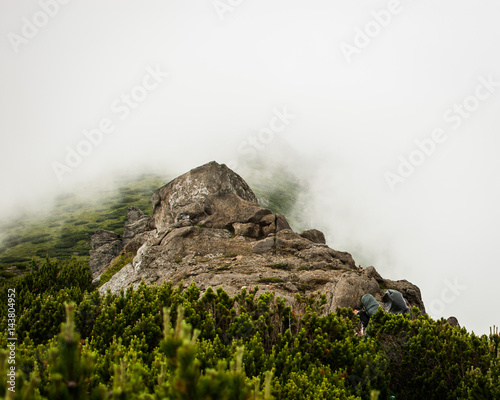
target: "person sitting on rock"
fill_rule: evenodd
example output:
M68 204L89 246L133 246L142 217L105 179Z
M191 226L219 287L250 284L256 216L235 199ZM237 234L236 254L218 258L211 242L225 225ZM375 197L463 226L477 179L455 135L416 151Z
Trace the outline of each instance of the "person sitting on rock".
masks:
M398 291L393 289L388 289L384 294L382 298L384 305L385 311L394 314L410 314L410 310L402 294Z
M370 294L366 294L362 296L361 300L364 310L354 310L355 315L359 316L362 323L361 335L364 335L370 319L375 312L377 311L380 306L376 299Z

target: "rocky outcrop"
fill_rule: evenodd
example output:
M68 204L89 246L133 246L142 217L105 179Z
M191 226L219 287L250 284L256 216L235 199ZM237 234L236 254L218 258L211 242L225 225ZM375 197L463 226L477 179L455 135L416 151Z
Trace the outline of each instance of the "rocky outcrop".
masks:
M112 260L119 255L122 251L135 254L145 241L148 234L154 228L151 223L153 219L146 215L138 207L128 207L127 214L128 219L124 226L123 238L111 231L101 230L95 231L91 238L89 264L95 283Z
M345 274L335 281L325 287L325 290L332 293L332 299L331 308L340 307L350 307L355 308L359 306L359 300L365 293L369 293L373 295L381 305L383 304L382 297L387 289L392 289L400 291L411 306L416 306L424 312L425 308L421 296L420 289L416 286L405 280L394 281L382 278L373 266L363 269L359 269L355 274Z
M127 215L128 219L124 226L123 239L123 243L125 246L137 235L154 229L152 222L152 218L146 215L137 207L129 207L127 211Z
M230 228L233 223L257 222L263 216L258 213L261 209L258 204L255 194L241 177L230 170L226 166L212 162L203 166L194 169L172 181L155 192L152 198L153 211L155 226L158 231L165 231L169 229L198 224L211 228Z
M411 305L415 305L424 311L419 289L407 281L392 281L383 279L373 267L359 269L350 254L328 247L323 232L313 229L298 234L292 230L285 217L259 205L254 194L241 177L225 166L212 162L182 175L156 191L152 197L153 215L150 219L137 209L129 209L128 230L124 230L127 242L124 251L135 254L133 262L122 269L100 288L101 294L109 290L115 293L128 286L137 286L142 280L149 284L160 284L164 282L183 283L186 287L193 281L203 290L221 287L233 296L244 287L259 287L258 291L273 291L293 302L297 293L311 294L319 291L327 295L327 311L340 307L360 307L361 295L371 293L380 301L383 291L390 288L401 291Z
M119 235L113 232L104 230L98 230L92 235L90 245L91 248L89 256L89 263L90 269L94 278L100 276L109 263L117 256L118 256L123 248L123 242Z
M326 244L326 239L324 234L320 231L316 229L312 229L304 231L299 235L315 243Z
M460 325L457 318L453 316L452 316L447 319L447 323L453 327L460 329Z

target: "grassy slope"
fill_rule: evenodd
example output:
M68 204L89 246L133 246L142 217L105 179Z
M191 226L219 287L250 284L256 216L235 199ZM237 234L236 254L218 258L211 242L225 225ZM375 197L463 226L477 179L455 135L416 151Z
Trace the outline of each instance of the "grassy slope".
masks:
M248 170L243 173L245 179L256 195L261 206L270 209L275 213L279 213L285 215L289 223L295 231L299 231L303 230L301 218L301 211L296 208L300 193L304 191L303 185L292 175L282 168L275 168L264 170L261 168L256 167Z
M89 243L93 231L100 229L111 230L121 234L127 217L127 206L137 206L147 214L151 215L151 205L150 200L152 192L165 183L162 179L154 175L146 175L141 177L120 183L117 188L97 194L92 200L85 200L78 196L70 194L58 197L52 210L41 215L36 215L13 221L0 226L4 239L0 244L0 276L7 277L11 275L6 271L8 266L15 265L22 270L33 260L39 261L48 257L61 260L72 258L87 260L90 248Z
M115 189L100 193L90 200L84 200L77 195L60 196L52 210L46 213L23 218L0 226L0 232L4 239L0 243L0 277L8 278L25 269L33 261L40 261L47 257L60 260L72 258L87 261L90 248L90 238L94 230L105 229L121 234L127 217L127 207L136 206L150 216L152 212L150 200L153 192L168 181L156 175L148 174L140 177L119 182ZM263 206L288 216L293 227L297 221L290 216L300 190L300 185L289 175L282 170L265 177L260 173L251 174L249 182ZM11 269L14 264L18 269Z

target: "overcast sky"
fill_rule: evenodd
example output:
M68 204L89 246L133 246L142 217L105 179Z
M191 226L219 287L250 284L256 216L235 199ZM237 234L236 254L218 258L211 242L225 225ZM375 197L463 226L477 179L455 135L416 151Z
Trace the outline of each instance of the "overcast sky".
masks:
M308 184L303 218L326 233L330 247L351 252L361 265L374 265L386 279L406 279L420 286L427 310L435 317L454 315L470 330L483 334L494 324L500 325L497 296L500 279L498 255L500 143L500 55L498 51L500 4L497 0L390 1L284 0L176 0L44 0L36 1L0 0L0 130L2 137L0 152L0 216L10 215L21 207L33 206L58 192L118 171L150 168L181 173L211 160L228 163L245 177L241 166L260 157L279 161Z

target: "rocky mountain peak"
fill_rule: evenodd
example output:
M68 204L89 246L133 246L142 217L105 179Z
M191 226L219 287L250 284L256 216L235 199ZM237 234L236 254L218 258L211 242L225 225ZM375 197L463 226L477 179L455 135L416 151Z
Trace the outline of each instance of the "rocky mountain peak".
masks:
M212 228L230 228L231 224L246 218L238 214L250 214L259 208L256 196L246 182L237 174L224 165L214 161L194 169L175 179L156 191L152 196L153 216L157 230L162 231L183 226L199 224Z
M153 216L149 217L136 208L130 208L122 239L109 232L96 232L91 252L91 267L96 283L120 248L122 253L132 253L133 261L124 267L99 289L103 293L109 290L116 292L131 285L136 287L142 280L149 284L160 284L166 281L188 285L194 281L201 290L221 287L232 296L244 287L253 288L257 286L259 291L272 291L294 303L296 293L307 294L318 292L326 294L328 300L326 312L339 307L359 307L361 296L370 292L380 301L383 290L392 288L401 291L410 303L425 311L419 288L406 281L392 281L382 278L373 267L359 268L349 253L335 250L327 246L324 234L316 229L310 229L299 234L292 230L285 217L260 206L253 191L243 179L225 165L211 162L181 175L156 191L152 196Z

